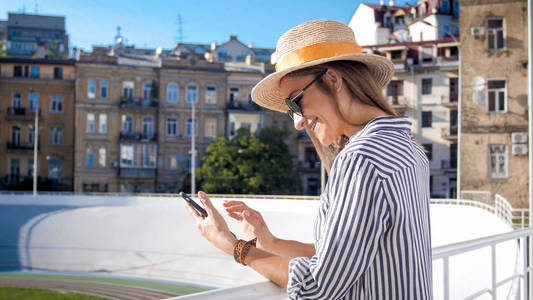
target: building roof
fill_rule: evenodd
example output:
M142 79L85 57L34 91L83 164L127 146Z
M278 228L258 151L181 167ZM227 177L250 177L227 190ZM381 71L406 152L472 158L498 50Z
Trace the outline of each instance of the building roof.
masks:
M65 31L65 17L61 16L36 15L16 13L9 13L8 15L7 26L10 27L35 28L39 28Z

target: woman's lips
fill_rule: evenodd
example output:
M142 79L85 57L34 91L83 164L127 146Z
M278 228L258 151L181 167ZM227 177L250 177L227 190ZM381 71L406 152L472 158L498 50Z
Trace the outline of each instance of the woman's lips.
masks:
M311 130L314 131L318 122L318 118L317 117L314 119L313 120L310 127L311 127Z

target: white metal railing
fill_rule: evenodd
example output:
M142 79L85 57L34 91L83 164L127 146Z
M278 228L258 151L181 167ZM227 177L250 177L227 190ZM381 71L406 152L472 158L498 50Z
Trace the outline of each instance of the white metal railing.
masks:
M450 278L449 276L450 272L449 261L450 257L483 248L490 247L491 266L490 279L490 288L486 288L476 292L462 299L474 299L486 294L490 294L492 299L497 299L497 288L509 282L513 282L517 280L521 280L522 286L522 299L533 299L533 295L528 295L529 284L527 284L527 277L533 268L528 260L528 249L531 248L531 238L533 235L533 228L528 228L491 236L433 248L433 261L438 260L443 260L443 300L450 300ZM496 245L513 240L518 241L522 256L522 266L521 270L517 270L514 275L497 282L496 253ZM520 258L517 255L517 260Z

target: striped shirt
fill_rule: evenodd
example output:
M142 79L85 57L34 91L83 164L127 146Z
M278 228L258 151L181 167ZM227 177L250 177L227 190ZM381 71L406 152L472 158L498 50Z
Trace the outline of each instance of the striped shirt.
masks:
M388 116L375 118L350 139L333 163L327 186L321 196L321 202L314 230L316 254L311 258L301 257L290 260L287 290L290 299L432 299L432 263L429 212L429 166L427 156L410 135L411 122L405 118Z

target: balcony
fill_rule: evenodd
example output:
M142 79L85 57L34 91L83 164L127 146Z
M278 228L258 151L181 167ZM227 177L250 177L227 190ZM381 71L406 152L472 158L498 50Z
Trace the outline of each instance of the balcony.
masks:
M64 72L60 75L58 74L54 74L53 69L49 72L45 72L44 70L40 70L39 76L32 76L29 72L25 74L22 71L18 72L11 70L4 70L0 73L1 79L10 79L33 80L58 80L75 81L75 74L72 72L67 72L69 73Z
M455 171L457 168L457 160L441 160L441 169L446 170L451 170Z
M7 148L7 151L33 151L34 149L34 145L32 144L26 144L24 145L19 142L7 142L6 144ZM38 149L40 149L40 142L38 145Z
M387 100L393 107L396 110L402 111L407 109L408 107L407 103L405 96L401 95L393 95L391 96L387 96Z
M119 177L128 178L154 178L155 176L156 169L151 167L121 167L119 170Z
M256 111L260 111L260 106L255 103L251 101L245 101L247 102L233 100L229 100L227 103L226 107L227 109L236 110Z
M458 68L459 66L459 61L458 56L451 56L447 57L438 57L437 60L437 65L441 67L449 67Z
M130 108L135 109L146 108L157 109L159 106L157 99L147 99L133 98L121 97L120 100L119 107L122 108Z
M7 119L10 120L34 120L35 116L35 111L24 107L9 107L7 110ZM39 108L39 117L41 117L41 111Z
M458 94L456 93L451 93L448 95L441 95L441 105L442 105L449 108L457 108L458 104Z
M441 128L441 137L445 139L453 141L457 141L458 137L458 129L457 125L454 126Z
M138 141L145 142L157 142L157 134L134 133L122 132L121 132L119 138L119 142L125 142L129 141L134 142Z

